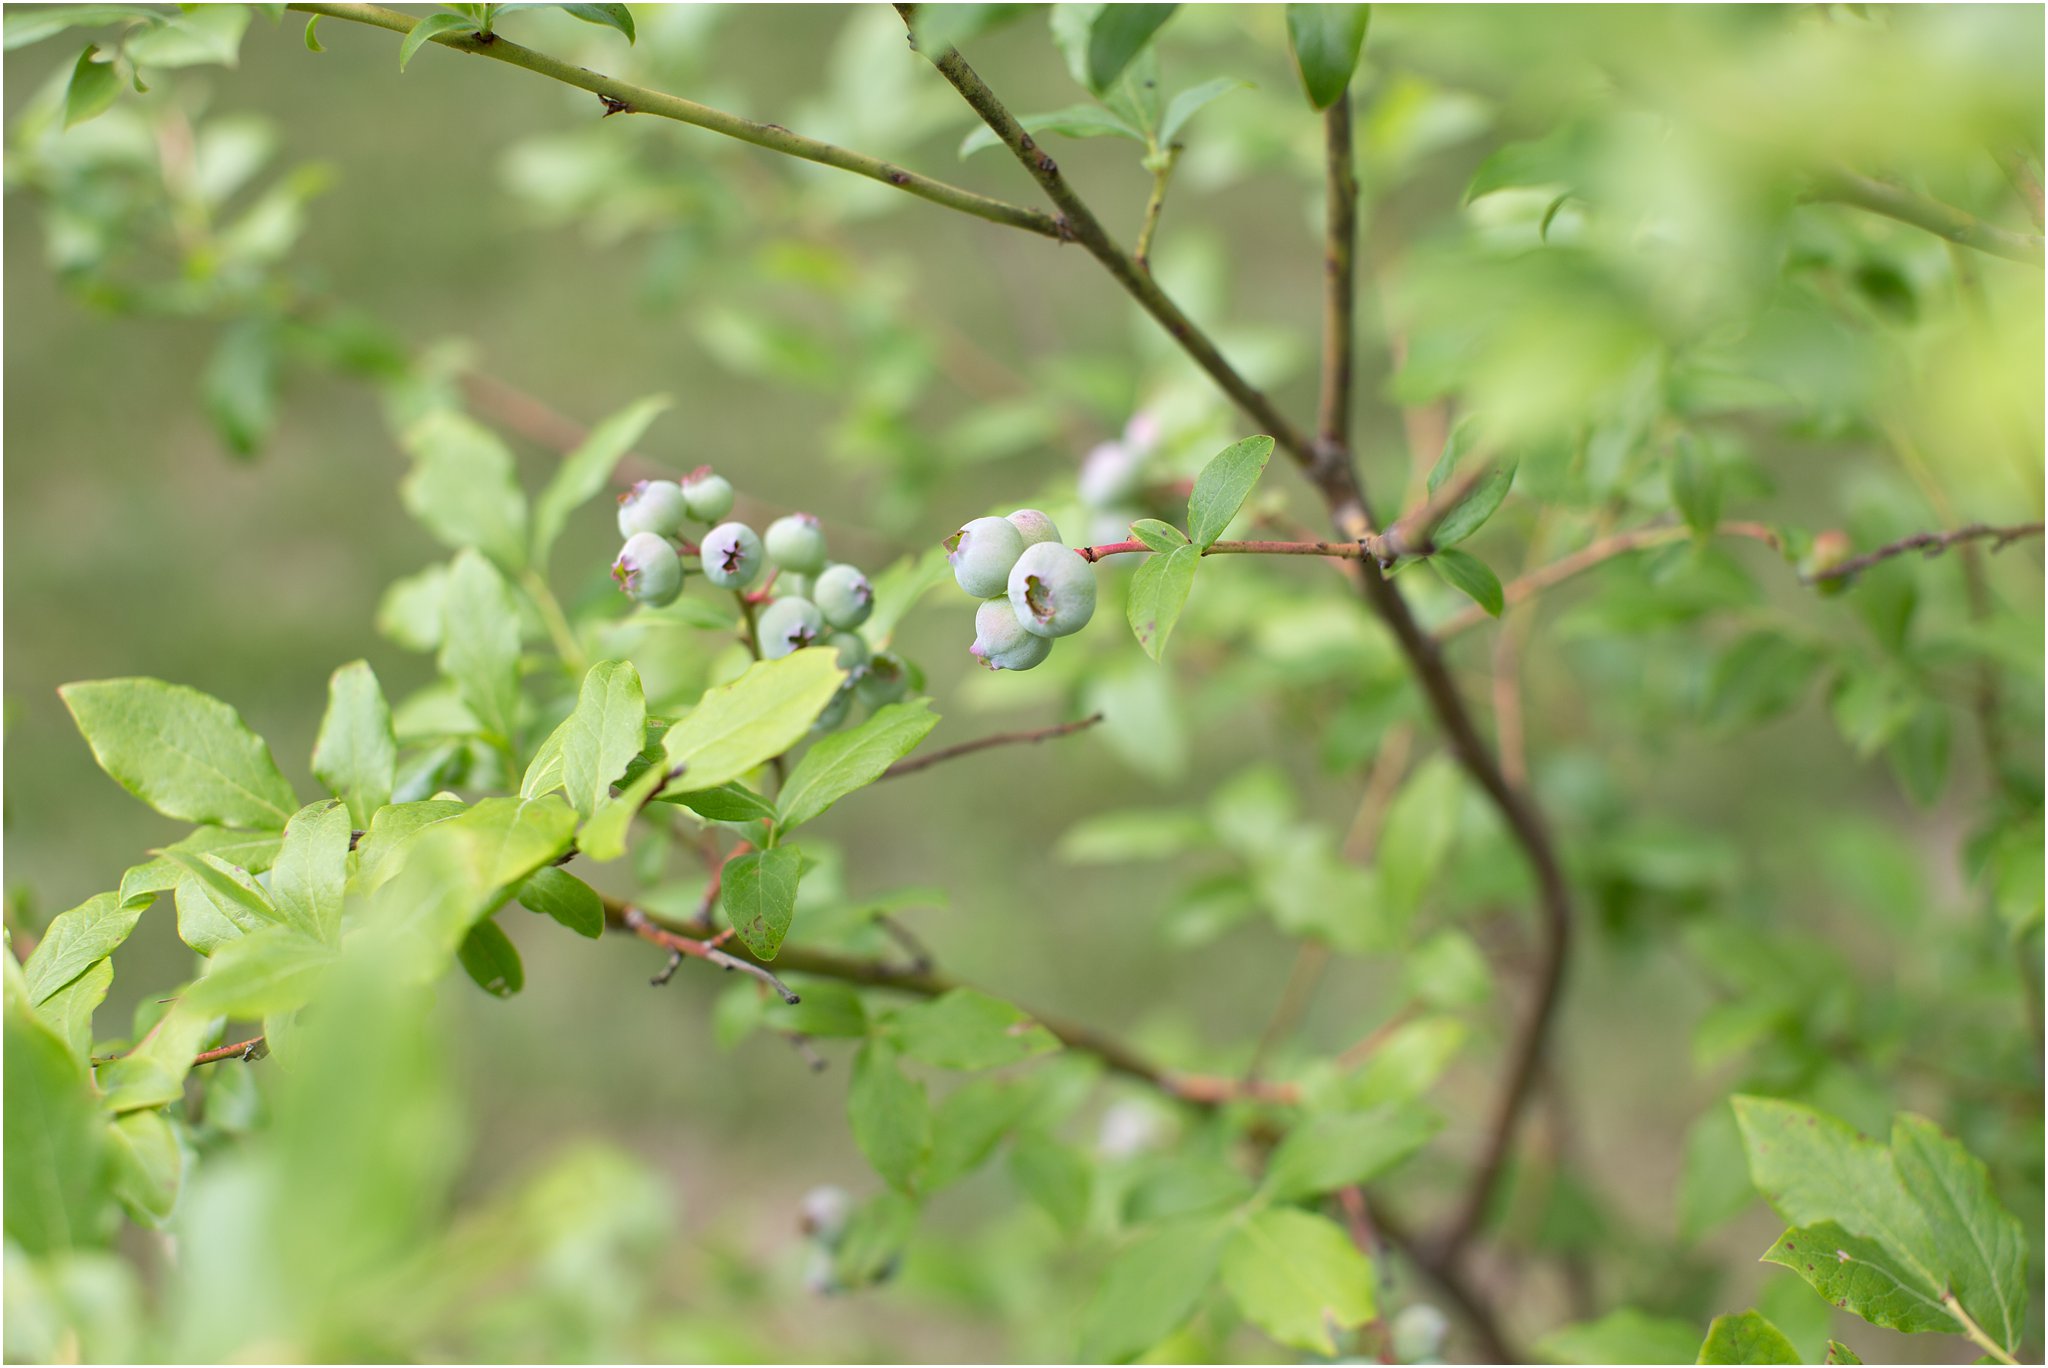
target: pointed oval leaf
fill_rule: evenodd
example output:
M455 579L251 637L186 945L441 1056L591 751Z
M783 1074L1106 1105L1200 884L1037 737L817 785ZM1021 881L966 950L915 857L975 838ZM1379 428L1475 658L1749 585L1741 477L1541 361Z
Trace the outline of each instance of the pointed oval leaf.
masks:
M261 738L248 729L231 706L203 692L151 678L121 678L68 684L57 690L103 770L130 792L163 814L196 823L280 830L300 806Z

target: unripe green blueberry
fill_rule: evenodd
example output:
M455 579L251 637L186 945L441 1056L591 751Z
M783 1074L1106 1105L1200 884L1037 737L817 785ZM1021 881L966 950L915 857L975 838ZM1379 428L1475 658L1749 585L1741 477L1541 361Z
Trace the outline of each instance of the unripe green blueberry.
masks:
M618 499L617 523L621 537L630 538L639 533L651 533L663 537L672 537L680 532L688 512L681 487L676 482L665 480L640 480Z
M970 521L944 542L959 586L973 597L984 599L1003 594L1012 567L1024 549L1023 539L1017 528L1004 518L984 517Z
M847 719L854 696L854 685L849 682L840 687L812 724L809 732L815 736L821 736L839 727Z
M975 620L976 636L969 652L991 670L1028 670L1043 662L1050 653L1052 642L1048 637L1027 632L1007 598L991 598L978 607Z
M822 644L833 647L838 654L839 663L850 675L859 671L869 663L870 649L864 638L853 632L836 630L826 633Z
M680 486L690 516L700 522L715 523L724 518L731 512L734 502L734 493L730 482L718 475L706 473L686 479Z
M743 523L727 522L716 526L707 533L700 546L704 576L719 588L745 589L759 577L764 561L763 547L757 534Z
M1074 551L1057 543L1042 543L1026 548L1012 569L1008 581L1008 598L1024 630L1049 639L1070 634L1086 626L1095 608L1097 586L1092 565Z
M909 688L909 670L901 657L889 650L873 654L855 684L857 697L868 708L879 708L905 697Z
M1439 1361L1449 1330L1447 1318L1441 1310L1428 1302L1416 1302L1402 1309L1393 1319L1391 1327L1392 1348L1399 1362L1414 1364Z
M872 587L864 574L854 566L841 563L830 566L817 576L813 587L814 599L826 621L833 627L848 630L858 627L867 620L873 610L874 596Z
M782 597L763 608L757 620L757 640L762 656L767 659L781 658L817 641L824 631L823 619L816 605L804 598Z
M1046 513L1035 509L1019 509L1008 515L1007 519L1018 531L1024 545L1028 546L1044 542L1059 542L1061 538L1056 526Z
M825 539L816 517L807 513L795 513L778 519L769 525L763 539L767 555L774 564L785 571L814 576L826 563Z
M773 588L776 596L791 596L814 599L814 577L807 574L797 574L784 571L775 580Z
M663 537L651 532L638 532L629 537L614 564L612 573L622 590L637 602L657 607L672 602L681 591L684 575L682 563L674 547Z

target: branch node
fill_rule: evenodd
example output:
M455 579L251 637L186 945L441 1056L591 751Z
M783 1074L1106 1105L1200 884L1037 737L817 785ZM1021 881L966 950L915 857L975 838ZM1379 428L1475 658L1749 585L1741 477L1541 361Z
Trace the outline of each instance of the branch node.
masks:
M605 109L604 118L608 118L616 114L633 112L629 102L601 93L598 96Z

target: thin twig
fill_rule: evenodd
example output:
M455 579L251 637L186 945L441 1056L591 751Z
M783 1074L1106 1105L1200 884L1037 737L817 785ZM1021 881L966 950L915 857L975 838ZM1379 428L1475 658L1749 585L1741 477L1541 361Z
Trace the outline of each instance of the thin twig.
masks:
M2002 229L1962 210L1895 185L1839 167L1816 176L1813 198L1846 204L1924 229L1928 232L1982 252L2039 267L2043 265L2043 237Z
M785 1003L796 1005L801 998L775 975L758 962L738 957L717 948L713 942L682 936L656 924L637 907L627 906L621 912L621 924L642 938L670 950L672 955L696 958L730 971L736 970L757 978L781 996ZM658 986L666 982L680 961L676 959L652 981Z
M1816 583L1846 579L1882 561L1916 550L1922 550L1929 557L1938 555L1956 543L1980 539L1992 539L1991 551L1996 552L2017 541L2043 535L2043 523L2038 522L2001 526L1973 523L1950 531L1917 533L1807 576L1808 582Z
M1349 460L1354 347L1355 273L1358 186L1355 171L1352 112L1348 90L1324 114L1326 211L1325 224L1322 358L1317 439L1325 452Z
M1582 549L1511 581L1503 590L1504 610L1521 604L1542 591L1566 581L1616 557L1636 551L1686 540L1695 535L1689 528L1673 525L1659 525L1629 530L1598 539ZM1776 548L1781 543L1776 531L1762 524L1746 522L1723 523L1714 529L1714 535L1751 539ZM1484 610L1475 606L1455 614L1436 628L1435 635L1441 642L1492 620Z
M1350 542L1316 541L1243 540L1239 541L1217 541L1202 550L1203 556L1235 554L1321 557L1354 560L1366 559L1369 553L1363 545ZM1151 554L1153 549L1141 540L1132 540L1074 548L1083 559L1093 563L1110 556L1130 554Z
M1104 721L1104 714L1096 713L1082 719L1040 729L1000 733L961 743L896 763L883 772L882 779L898 778L918 772L949 760L991 748L1011 745L1036 743L1077 733Z
M251 1062L267 1057L268 1049L266 1036L261 1035L243 1041L218 1047L196 1055L193 1060L193 1067L232 1059Z
M445 47L518 67L599 96L609 113L647 114L695 126L790 156L851 172L957 211L1056 240L1064 237L1059 221L1044 212L986 197L906 170L886 161L792 133L779 125L757 122L665 93L610 78L492 35L488 42L469 32L436 34L432 41ZM288 4L291 10L408 34L421 20L395 10L372 4L309 4Z

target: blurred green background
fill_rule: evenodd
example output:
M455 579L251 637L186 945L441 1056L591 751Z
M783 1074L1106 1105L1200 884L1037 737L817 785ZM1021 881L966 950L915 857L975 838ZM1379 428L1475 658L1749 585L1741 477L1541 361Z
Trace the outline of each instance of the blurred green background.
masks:
M290 19L252 25L237 69L181 72L174 96L190 110L273 121L283 161L331 168L292 260L323 294L363 309L410 349L467 338L478 367L587 423L650 391L676 399L640 450L679 471L712 462L763 509L808 508L871 574L989 507L1069 500L1064 481L1142 403L1189 409L1190 376L1082 255L679 126L599 117L597 101L514 69L429 48L401 75L391 35L329 22L313 55ZM218 329L204 321L118 317L67 293L48 265L48 221L16 193L6 219L6 880L12 925L32 931L181 830L122 795L95 767L53 692L65 680L147 673L233 702L301 788L330 670L365 655L396 699L432 672L370 627L382 589L441 554L398 504L404 461L367 385L296 367L269 448L250 462L229 457L197 397ZM874 1187L843 1122L846 1051L819 1075L772 1035L718 1049L711 1006L727 983L693 964L661 991L641 987L662 957L622 938L587 947L537 919L507 915L529 982L509 1003L446 983L438 1020L466 1110L464 1196L484 1195L586 1136L637 1154L670 1184L674 1238L641 1271L652 1336L629 1346L597 1329L573 1354L938 1360L1064 1355L1068 1327L1036 1321L1056 1300L998 1252L1021 1220L1001 1179L979 1176L936 1202L903 1281L853 1299L804 1295L794 1201L813 1182ZM1821 697L1737 735L1630 702L1625 732L1606 699L1656 676L1674 699L1698 690L1709 648L1675 636L1646 653L1604 645L1598 616L1546 636L1587 585L1560 594L1524 657L1530 758L1547 783L1627 811L1632 868L1581 871L1639 891L1591 904L1557 1056L1572 1114L1534 1132L1598 1185L1599 1230L1669 1234L1689 1130L1731 1074L1695 1064L1694 1030L1715 994L1675 953L1677 913L1728 902L1788 918L1878 981L1941 978L1911 941L1966 913L1955 870L1985 763L1958 722L1948 802L1921 809L1838 739ZM850 889L934 888L946 904L907 917L950 970L1026 1004L1124 1033L1176 1064L1241 1068L1285 981L1295 947L1260 921L1198 946L1161 945L1156 878L1146 869L1056 860L1060 835L1094 813L1191 801L1256 761L1281 767L1305 811L1343 832L1376 731L1351 744L1318 718L1341 694L1265 695L1202 631L1258 613L1210 574L1164 667L1144 661L1111 608L1053 681L971 674L967 609L946 591L925 601L900 634L945 719L930 746L1110 705L1100 734L957 762L829 817ZM1496 286L1462 235L1527 232L1534 210L1460 203L1471 174L1501 142L1545 133L1616 52L1676 99L1849 130L1895 92L1867 74L1866 105L1800 108L1802 29L1755 38L1777 15L1679 20L1622 10L1380 12L1361 83L1370 274L1412 322L1409 386L1492 353L1599 350L1609 319L1560 275L1546 315L1466 299ZM1166 32L1174 85L1226 74L1254 82L1196 120L1161 230L1160 269L1293 414L1310 410L1320 282L1315 120L1298 104L1278 7L1187 7ZM971 119L880 6L641 7L638 47L545 14L506 21L521 42L1027 203L1033 188L998 152L954 159ZM1852 420L1758 430L1731 478L1732 515L1909 530L1948 521ZM1982 387L2014 386L2030 429L1932 464L1950 513L2009 521L2039 516L2039 272L1977 262L1992 310L2023 344ZM1377 289L1364 300L1358 449L1384 508L1435 460L1442 411L1399 388ZM1930 65L2039 110L2039 9L1940 20ZM1683 1263L1602 1273L1601 1308L1647 1282L1716 1270L1727 1309L1773 1280L1751 1262L1780 1224L1754 1200ZM1052 109L1079 99L1034 14L979 39L973 60L1015 110ZM1386 1018L1401 965L1340 959L1298 1034L1298 1056L1340 1049ZM2029 547L1990 563L2037 673L2012 691L2014 755L2039 756L2040 564ZM1886 386L1884 365L1791 331L1776 342L1815 408L1854 409ZM1057 142L1060 163L1128 241L1146 188L1128 143ZM115 986L114 1015L188 972L167 906L145 918ZM554 560L564 599L601 598L616 538L606 508L579 513ZM1573 1292L1551 1265L1513 1247L1486 1260L1481 1278L1519 1284L1531 1329L1569 1318ZM1442 1089L1455 1153L1475 1144L1496 1054L1465 1054ZM1948 1084L1904 1070L1839 1090L1858 1118L1916 1104L1942 1115ZM1754 269L1706 250L1716 265L1660 304L1704 332ZM1770 608L1840 625L1852 610L1815 601L1766 550L1737 546ZM1948 256L1937 241L1883 225L1906 290L1934 291ZM10 120L60 65L49 46L7 54ZM862 412L859 393L888 385L886 343L919 379L905 414ZM1486 392L1537 411L1584 378L1517 375ZM1958 558L1923 567L1925 614L1959 609ZM1852 1325L1865 1355L1966 1353ZM1315 506L1276 465L1272 516L1316 526ZM1487 689L1489 627L1453 654L1474 698ZM1517 962L1529 925L1517 908L1480 940ZM2000 194L1995 161L1954 172L1964 200ZM1321 588L1322 566L1260 566L1260 584ZM1714 39L1681 70L1664 43L1693 22ZM1695 181L1706 235L1716 214L1748 211ZM1241 421L1210 408L1181 429L1229 436ZM1752 42L1784 66L1745 71L1726 59ZM1212 451L1193 436L1163 463L1186 472ZM1865 138L1889 152L1913 101ZM1498 542L1503 579L1518 566L1520 522ZM1978 1135L2012 1120L1997 1083ZM1466 859L1511 860L1497 840L1474 839ZM552 458L521 445L529 489ZM1304 621L1274 639L1306 658ZM747 326L765 299L786 331ZM1417 578L1428 611L1454 606Z

